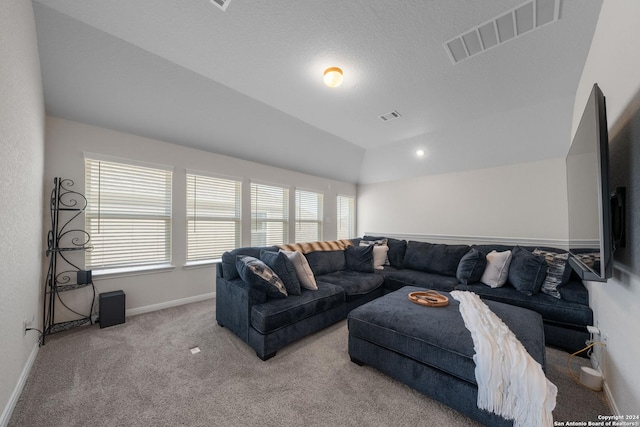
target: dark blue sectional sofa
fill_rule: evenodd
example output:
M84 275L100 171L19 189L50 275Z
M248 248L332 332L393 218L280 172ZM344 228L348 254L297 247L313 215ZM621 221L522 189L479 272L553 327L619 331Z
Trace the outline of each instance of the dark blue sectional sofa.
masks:
M571 275L566 283L559 287L561 299L542 293L526 295L509 284L498 288L492 288L480 283L461 284L456 276L459 261L473 247L486 254L492 250L503 251L514 247L502 245L444 245L387 238L389 265L373 272L352 271L347 268L346 250L312 252L305 255L317 282L318 290L301 289L301 295L290 295L285 298L271 298L262 290L242 280L236 268L236 257L243 254L260 259L261 250L278 251L278 247L245 247L226 252L217 266L216 291L216 317L218 324L232 331L253 348L261 359L265 360L273 356L282 347L345 318L352 309L392 291L408 286L415 286L442 291L461 290L473 291L482 298L533 310L543 317L545 344L573 351L583 348L589 335L585 326L593 324L593 313L589 306L587 290L577 276ZM352 239L353 245L358 246L361 240L378 240L385 237L364 235L363 239ZM561 253L565 251L553 248L538 248ZM532 251L536 248L523 246L527 250Z

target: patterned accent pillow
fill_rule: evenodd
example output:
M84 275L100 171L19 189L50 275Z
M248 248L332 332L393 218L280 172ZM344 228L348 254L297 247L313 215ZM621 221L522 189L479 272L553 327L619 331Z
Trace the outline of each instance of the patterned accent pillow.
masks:
M238 255L236 261L236 267L241 278L250 285L266 292L268 296L275 298L286 298L288 294L285 286L281 279L263 262L256 258L245 255Z
M542 255L547 263L547 274L541 288L541 292L559 299L561 298L558 288L563 285L568 277L567 272L571 272L566 267L569 253L559 253L541 250L537 248L532 252L535 255Z

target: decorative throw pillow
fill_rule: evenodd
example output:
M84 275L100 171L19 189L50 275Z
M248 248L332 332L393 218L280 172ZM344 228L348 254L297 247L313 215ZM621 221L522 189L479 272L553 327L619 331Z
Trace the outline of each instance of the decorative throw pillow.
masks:
M283 282L289 295L301 295L301 288L295 268L292 263L284 253L262 250L260 253L260 260L262 261L274 271L280 278Z
M519 291L529 296L539 292L547 273L547 263L544 256L536 255L516 245L512 252L512 258L509 269L508 276L509 282Z
M236 260L236 264L238 272L241 278L252 286L262 290L267 293L268 296L276 298L284 298L288 296L286 288L282 281L265 263L256 258L245 255L239 255Z
M345 259L346 257L346 265L347 269L358 272L367 273L374 273L373 254L374 245L368 245L366 246L350 246L346 248Z
M389 247L388 246L388 239L384 238L383 239L371 240L364 240L364 239L360 241L359 246L373 245L376 247L383 247L381 246L388 247L384 253L384 257L382 265L391 265L388 256ZM374 264L378 264L375 259L376 256L376 250L374 247ZM381 250L378 250L377 252L381 254Z
M472 248L463 256L458 265L456 277L460 283L466 285L480 281L481 278L486 268L487 262L486 254L476 249Z
M547 274L540 291L558 299L562 298L558 289L558 288L567 282L571 270L566 268L569 253L559 253L548 251L544 251L537 248L533 252L534 255L540 255L545 258L547 265Z
M389 265L388 255L389 247L385 244L373 244L373 256L374 269L383 270L385 265ZM361 241L359 246L368 246L372 245L370 241Z
M389 265L388 256L389 247L385 245L383 246L373 246L373 257L374 269L380 270L384 269L384 265Z
M407 246L406 240L401 240L393 238L382 237L378 236L373 236L365 235L361 240L381 240L386 239L389 250L387 254L387 257L391 266L395 268L402 268L403 261L405 254Z
M510 250L499 252L492 250L486 257L487 261L487 265L480 280L483 283L493 288L502 287L507 281L510 262L512 257L512 253Z
M288 251L280 250L280 252L284 253L292 263L294 267L301 286L303 288L311 290L318 290L317 284L315 278L306 258L301 252L297 251Z

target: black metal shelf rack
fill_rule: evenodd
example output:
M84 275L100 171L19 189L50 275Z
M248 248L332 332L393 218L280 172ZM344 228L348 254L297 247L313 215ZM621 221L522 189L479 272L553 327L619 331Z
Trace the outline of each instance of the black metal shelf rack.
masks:
M96 291L91 278L91 272L82 270L70 258L70 254L77 251L91 250L89 233L82 229L73 227L71 223L83 213L87 206L87 200L84 195L71 189L74 184L73 180L56 177L50 200L51 228L48 233L46 254L49 259L49 265L46 277L43 307L43 326L40 344L45 345L45 336L93 322L92 317ZM61 293L82 289L90 286L93 293L91 305L88 313L80 313L67 306L61 297ZM60 322L55 321L56 301L78 316L78 319Z

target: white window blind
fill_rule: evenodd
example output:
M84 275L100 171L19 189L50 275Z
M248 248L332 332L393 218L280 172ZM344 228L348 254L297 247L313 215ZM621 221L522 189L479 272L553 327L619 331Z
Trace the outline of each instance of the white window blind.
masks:
M85 213L85 229L90 233L93 250L85 252L86 267L96 269L116 268L167 264L171 262L172 172L168 170L86 158L85 163L85 191L88 203Z
M309 191L300 190L296 190L295 194L296 198L295 213L296 211L295 228L295 242L310 242L322 240L323 197L323 194Z
M288 226L289 190L282 187L253 183L251 183L251 246L267 246L288 243Z
M236 248L240 246L241 213L241 181L211 177L199 175L187 174L187 261L199 261L221 258L223 252Z
M337 198L337 217L338 221L337 228L337 239L347 239L355 237L355 197L338 195Z

